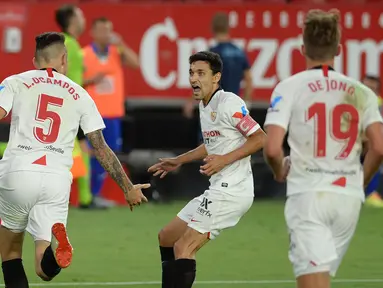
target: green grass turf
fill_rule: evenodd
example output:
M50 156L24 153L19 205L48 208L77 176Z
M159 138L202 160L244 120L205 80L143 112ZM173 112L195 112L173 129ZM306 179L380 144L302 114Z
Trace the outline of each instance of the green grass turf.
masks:
M109 282L156 281L160 280L160 263L157 239L157 234L161 227L173 218L185 203L178 202L170 205L157 205L149 204L137 208L132 214L128 208L117 208L107 211L82 211L71 208L69 219L69 236L75 250L72 266L65 270L51 283L55 285L60 282ZM292 270L287 258L288 240L283 215L283 203L279 201L255 202L252 208L235 228L224 231L216 240L212 241L198 253L198 273L197 280L202 281L225 280L293 280ZM364 208L356 234L349 251L337 275L337 279L383 279L383 250L381 246L383 238L383 209ZM30 237L26 237L24 256L24 262L30 282L46 284L40 281L34 273L33 243ZM215 288L222 287L281 287L285 288L296 287L293 283L261 284L200 284L194 286ZM333 283L334 288L368 288L383 287L383 280L379 283ZM160 287L160 285L135 285L130 287ZM111 287L107 285L98 285L97 287ZM84 287L79 284L71 287Z

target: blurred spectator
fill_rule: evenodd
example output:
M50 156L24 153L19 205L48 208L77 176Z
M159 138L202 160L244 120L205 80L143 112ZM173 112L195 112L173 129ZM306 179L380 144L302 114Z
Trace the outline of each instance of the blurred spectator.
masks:
M251 101L253 87L252 86L252 79L249 62L245 52L234 44L231 42L229 31L229 20L227 14L223 13L218 13L213 17L212 24L212 31L217 44L209 50L220 55L223 62L223 71L221 81L221 86L225 91L232 92L240 96L240 87L242 80L244 81L243 98L245 102L250 103Z
M381 196L377 191L382 175L380 171L376 173L376 174L371 181L366 189L366 205L383 208L383 201ZM381 85L380 78L375 76L370 75L366 75L363 80L362 82L373 91L374 91L377 96L377 101L379 101L379 106L382 107L382 98L379 96L380 94Z
M85 68L84 79L84 86L95 102L105 122L106 128L103 132L106 142L115 153L121 152L122 146L121 118L125 115L125 101L124 84L123 65L137 69L139 66L139 60L137 54L126 45L120 35L114 32L112 22L104 17L96 19L92 24L91 35L93 41L90 45L86 46L83 50ZM99 195L106 175L106 172L93 156L91 162L92 172L91 176L92 192L94 196Z
M67 4L60 7L56 12L56 22L65 36L65 43L68 55L68 68L66 76L79 85L83 85L83 58L80 44L79 44L77 39L81 36L85 28L85 19L82 10L74 5ZM73 177L77 180L79 195L79 203L80 208L105 208L107 205L101 201L97 201L93 199L90 187L90 165L88 144L84 135L80 127L77 139L74 144L73 158L74 160L72 170Z

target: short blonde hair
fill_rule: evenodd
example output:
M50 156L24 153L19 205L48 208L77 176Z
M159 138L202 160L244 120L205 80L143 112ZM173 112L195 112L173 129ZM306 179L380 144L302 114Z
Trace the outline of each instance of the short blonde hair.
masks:
M305 48L306 56L312 60L323 61L336 57L341 37L341 31L339 23L340 19L340 14L337 9L333 9L327 12L315 9L316 10L310 10L306 16L303 29L303 40Z

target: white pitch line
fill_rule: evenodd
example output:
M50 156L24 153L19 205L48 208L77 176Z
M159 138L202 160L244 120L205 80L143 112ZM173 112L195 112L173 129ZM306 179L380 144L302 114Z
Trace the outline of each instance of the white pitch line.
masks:
M159 281L138 281L136 282L66 282L36 283L31 283L30 286L36 286L55 287L88 286L123 286L146 285L157 285L162 283ZM196 281L195 284L202 284L207 285L222 284L220 285L234 284L238 285L245 284L286 284L295 283L295 280L230 280L226 281L220 280L215 281ZM338 283L383 283L383 279L335 279L331 282ZM4 287L4 284L0 284L0 287Z

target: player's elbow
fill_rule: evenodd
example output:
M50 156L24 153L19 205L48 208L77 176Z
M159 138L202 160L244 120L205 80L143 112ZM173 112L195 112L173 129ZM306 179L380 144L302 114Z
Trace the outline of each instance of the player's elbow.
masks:
M265 132L261 129L258 129L256 132L249 136L249 140L253 142L254 144L254 150L257 151L263 148L264 148L266 141L267 136Z
M263 148L263 153L265 158L268 159L273 159L278 158L283 148L273 143L266 140Z

